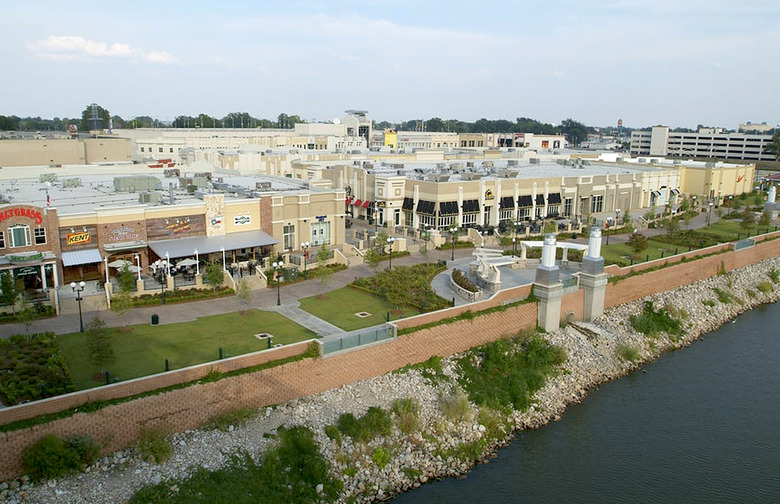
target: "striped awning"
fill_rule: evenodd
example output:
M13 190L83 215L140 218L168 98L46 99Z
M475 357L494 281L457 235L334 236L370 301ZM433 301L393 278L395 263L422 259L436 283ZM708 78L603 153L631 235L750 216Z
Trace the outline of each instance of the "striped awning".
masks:
M96 249L87 249L74 251L64 252L61 255L62 262L65 267L78 265L99 263L103 261L99 249L95 248Z

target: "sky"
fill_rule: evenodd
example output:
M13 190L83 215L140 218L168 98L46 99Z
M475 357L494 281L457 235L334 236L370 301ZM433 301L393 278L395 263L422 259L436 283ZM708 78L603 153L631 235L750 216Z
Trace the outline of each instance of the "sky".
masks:
M0 115L75 117L92 101L123 117L146 115L163 120L202 112L219 117L238 111L274 120L281 112L319 121L343 116L346 109L368 109L371 119L393 121L437 117L463 120L532 118L553 124L569 117L592 126L616 125L618 119L631 128L661 124L693 128L700 124L736 129L741 121L780 123L780 0L645 0L577 1L495 0L393 0L181 1L67 2L0 0L0 76Z

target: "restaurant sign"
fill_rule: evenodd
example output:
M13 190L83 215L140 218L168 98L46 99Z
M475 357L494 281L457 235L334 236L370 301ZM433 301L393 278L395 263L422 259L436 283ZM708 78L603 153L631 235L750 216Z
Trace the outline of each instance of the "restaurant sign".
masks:
M251 223L251 214L247 214L245 215L239 215L234 217L234 225L236 226L240 226L247 225Z
M73 245L87 243L91 243L91 233L87 232L81 232L77 233L71 233L66 235L66 241L67 245Z
M26 217L31 219L37 224L41 224L43 220L41 212L32 208L14 207L15 208L10 208L0 212L0 223L5 220L12 217Z
M139 235L134 228L126 227L121 227L115 229L110 232L110 236L108 238L109 241L126 241L135 240L139 239Z

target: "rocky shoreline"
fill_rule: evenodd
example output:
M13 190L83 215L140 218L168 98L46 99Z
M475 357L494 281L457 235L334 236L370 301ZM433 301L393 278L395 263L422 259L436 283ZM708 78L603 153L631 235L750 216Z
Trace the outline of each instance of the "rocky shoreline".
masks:
M184 478L200 466L212 470L222 467L233 453L243 450L258 458L271 441L266 437L281 426L303 425L312 429L325 457L330 461L334 475L343 481L345 489L339 501L372 502L418 486L431 479L465 474L476 461L450 455L461 443L473 443L488 435L477 407L472 405L470 413L454 419L442 414L441 397L456 394L454 357L442 359L441 379L434 379L417 369L388 374L301 399L273 408L263 408L257 418L226 432L214 430L195 430L173 435L174 455L169 461L159 465L146 462L133 450L126 450L103 457L85 472L65 479L32 484L25 478L0 484L0 501L11 503L77 503L106 504L126 501L143 485ZM502 420L515 429L537 428L560 418L568 405L582 400L592 388L626 374L670 350L686 346L747 310L780 299L780 285L766 293L759 292L758 282L770 282L769 270L780 270L780 257L765 261L647 298L657 307L668 306L684 314L685 335L675 340L665 335L651 339L634 331L628 318L642 311L645 299L625 304L609 310L592 323L577 323L544 335L547 340L564 348L568 356L561 373L548 379L545 385L534 397L534 404L525 412L516 411ZM353 443L347 436L339 443L325 436L324 426L336 423L340 413L351 412L358 416L372 406L389 409L395 399L413 397L419 405L419 428L410 434L403 434L396 428L392 436L365 443ZM510 428L483 445L481 456L488 457L500 445L513 439ZM638 351L638 359L633 364L617 355L620 345L629 345ZM371 458L379 446L389 450L391 460L382 468ZM733 294L734 302L720 303L715 288Z

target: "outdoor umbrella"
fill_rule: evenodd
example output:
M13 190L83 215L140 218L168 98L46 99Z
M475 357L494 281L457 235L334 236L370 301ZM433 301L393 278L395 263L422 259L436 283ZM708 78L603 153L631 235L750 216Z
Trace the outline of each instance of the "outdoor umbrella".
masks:
M120 259L108 263L108 267L120 269L126 266L130 267L132 265L129 261Z
M197 264L198 263L194 259L188 258L177 262L176 265L177 267L181 266L182 267L193 266Z

